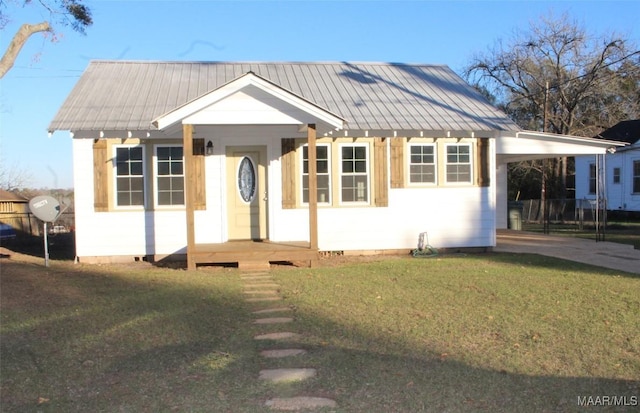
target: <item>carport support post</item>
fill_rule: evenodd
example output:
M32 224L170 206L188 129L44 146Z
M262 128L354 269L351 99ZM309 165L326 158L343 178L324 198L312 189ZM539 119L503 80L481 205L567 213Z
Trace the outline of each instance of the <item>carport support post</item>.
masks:
M308 150L309 195L308 197L309 219L309 235L310 249L314 250L318 250L318 229L317 206L317 165L316 142L316 124L308 124L307 130Z
M194 228L195 194L194 182L196 182L194 174L195 172L193 164L194 160L193 151L193 125L187 124L183 124L183 143L185 163L185 171L186 177L185 181L186 199L187 259L187 270L196 270L195 254L195 232Z

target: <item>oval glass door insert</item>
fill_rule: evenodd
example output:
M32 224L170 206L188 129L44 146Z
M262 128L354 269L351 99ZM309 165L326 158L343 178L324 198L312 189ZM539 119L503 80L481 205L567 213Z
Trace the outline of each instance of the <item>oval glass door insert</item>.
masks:
M250 158L245 156L239 163L238 174L238 188L241 198L246 202L250 202L253 200L256 193L256 187L257 183L255 171L253 163Z

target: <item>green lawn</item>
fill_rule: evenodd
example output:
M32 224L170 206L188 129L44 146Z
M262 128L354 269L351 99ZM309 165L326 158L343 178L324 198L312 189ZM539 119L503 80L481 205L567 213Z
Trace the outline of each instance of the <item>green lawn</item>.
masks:
M537 256L502 254L477 254L424 259L396 258L355 263L324 260L321 267L312 269L280 267L272 270L286 304L294 307L296 321L286 328L303 334L297 343L278 344L304 346L310 353L292 359L264 360L257 353L273 344L252 340L255 334L282 330L281 326L253 326L251 311L261 307L243 301L242 283L235 269L205 269L194 271L155 268L145 263L126 266L88 266L57 262L47 269L38 264L0 260L0 349L1 411L6 412L113 412L261 412L264 401L276 395L313 395L336 399L339 412L585 411L578 404L579 396L624 396L628 406L608 407L613 411L638 411L632 404L640 395L640 277ZM315 367L319 376L301 383L272 385L257 381L259 370L276 367Z

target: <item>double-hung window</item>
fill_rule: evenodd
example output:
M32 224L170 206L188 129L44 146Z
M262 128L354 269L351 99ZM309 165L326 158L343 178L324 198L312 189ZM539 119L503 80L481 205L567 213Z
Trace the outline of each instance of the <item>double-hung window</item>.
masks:
M365 143L359 145L342 145L340 148L340 169L341 203L369 203L369 172L368 147Z
M616 184L620 184L621 176L621 168L617 167L613 168L613 183Z
M597 179L596 174L596 165L592 163L590 164L589 165L589 193L591 194L595 194L596 192L596 183Z
M633 162L633 193L640 193L640 160L636 160L634 161Z
M116 206L144 206L144 150L142 146L119 146L115 148L115 165L116 175L115 179L116 185Z
M330 157L329 145L316 145L316 152L317 178L317 202L323 204L331 202ZM308 147L306 144L303 148L303 160L302 183L302 195L303 203L309 203L309 166Z
M182 206L185 204L184 169L184 165L183 150L182 146L166 146L156 146L155 166L156 180L156 204L159 206Z
M436 171L436 146L433 144L419 144L413 145L413 143L410 147L409 180L411 184L434 184L437 182Z
M445 171L447 183L472 183L471 144L448 144L446 147L446 164Z

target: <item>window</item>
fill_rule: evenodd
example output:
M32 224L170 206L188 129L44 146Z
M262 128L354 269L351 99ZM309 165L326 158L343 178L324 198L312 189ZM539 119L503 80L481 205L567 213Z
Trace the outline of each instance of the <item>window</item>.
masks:
M410 145L409 176L410 183L427 183L436 184L436 164L435 145Z
M633 193L640 193L640 160L635 160L637 161L633 161Z
M143 147L139 146L130 146L126 147L115 147L116 157L115 163L116 169L116 206L144 206L144 179L143 175L144 167L144 155Z
M183 148L180 146L156 146L155 168L156 176L156 202L158 206L173 206L185 204L184 177L184 169Z
M595 194L596 192L596 168L595 164L589 164L589 193L591 194Z
M471 146L468 144L450 144L446 146L446 182L451 183L472 183L471 166Z
M342 145L340 151L341 159L340 166L341 202L346 203L358 202L360 203L369 202L369 193L368 183L369 179L368 175L369 171L368 160L368 146L364 145Z
M616 184L620 184L621 174L621 170L619 167L615 167L614 169L613 167L613 183Z
M331 203L330 196L331 192L330 187L330 170L329 147L328 145L317 145L316 148L317 182L317 199L319 203ZM303 203L309 203L309 192L308 147L306 144L303 148L303 160L302 183L302 197Z

